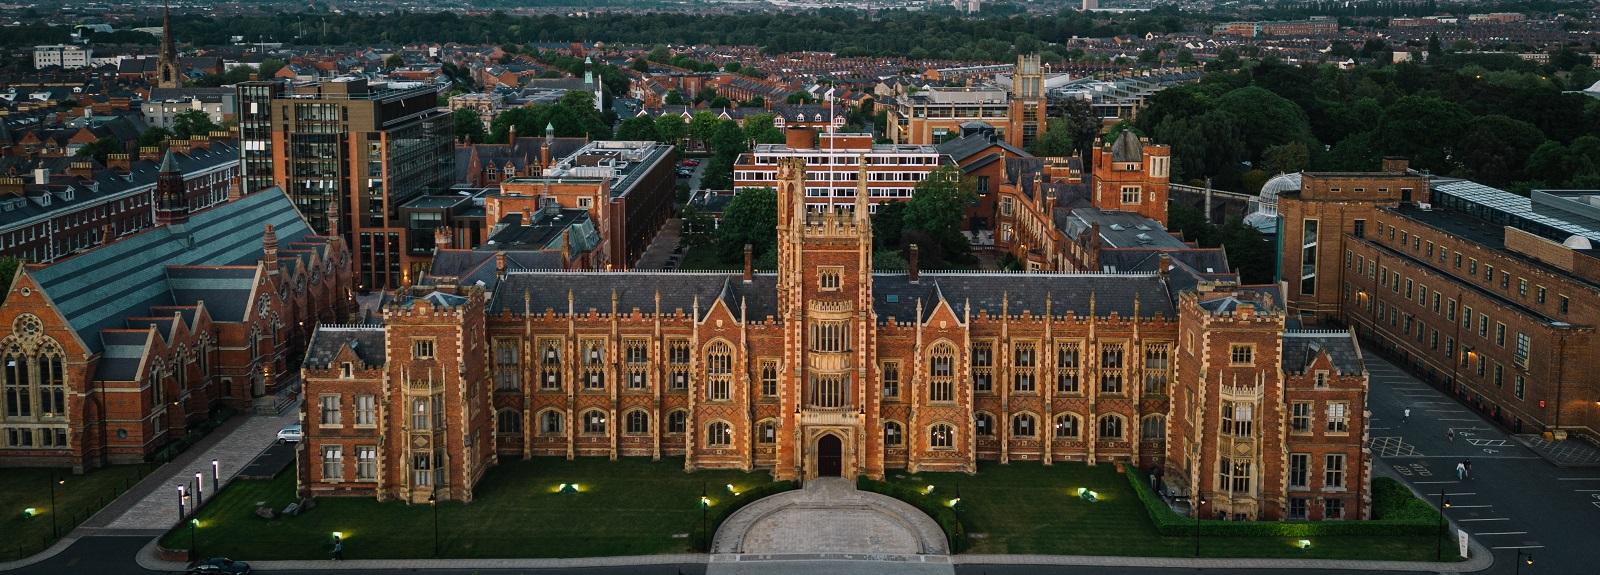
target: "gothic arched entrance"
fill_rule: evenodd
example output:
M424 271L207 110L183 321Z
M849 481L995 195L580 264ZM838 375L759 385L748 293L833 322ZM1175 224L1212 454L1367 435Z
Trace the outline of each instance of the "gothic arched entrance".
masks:
M830 433L821 435L818 439L817 448L818 477L838 477L842 475L842 468L843 448L841 439L836 435Z

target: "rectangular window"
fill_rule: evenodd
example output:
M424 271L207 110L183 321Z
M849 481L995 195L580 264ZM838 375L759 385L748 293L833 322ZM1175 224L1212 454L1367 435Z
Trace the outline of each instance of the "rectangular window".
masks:
M1504 349L1505 345L1506 327L1504 323L1496 322L1495 335L1495 344Z
M324 481L341 481L343 477L342 452L342 446L333 445L323 446L322 453L322 477Z
M427 398L415 398L412 402L412 427L414 431L425 431L431 429L431 415L430 400Z
M649 385L649 340L642 338L630 338L623 341L624 368L626 372L626 385L629 390L638 391L647 389Z
M1324 489L1338 488L1342 489L1344 487L1345 471L1345 454L1327 454L1325 457Z
M761 379L760 396L770 398L777 397L779 385L779 366L777 360L767 359L760 362L760 373Z
M1528 363L1528 358L1530 346L1530 338L1525 334L1520 332L1516 334L1516 341L1514 353L1514 363L1520 367L1526 368Z
M1318 233L1319 220L1307 219L1303 221L1300 291L1303 295L1314 295L1315 291L1317 263Z
M324 395L319 398L320 406L320 421L321 425L333 426L341 424L340 401L340 396L336 395Z
M520 343L517 339L505 338L496 338L494 342L496 390L513 391L520 390L520 366L519 353Z
M356 481L371 481L377 479L377 450L375 446L359 446L356 448L358 459L358 465L356 469Z
M1122 394L1124 356L1123 344L1103 344L1101 352L1101 378L1099 392L1106 394Z
M1564 295L1558 295L1558 312L1564 315L1568 313L1569 309L1570 301L1568 297Z
M1122 186L1120 190L1121 204L1139 204L1141 192L1140 187L1136 186Z
M835 291L840 289L842 281L842 275L843 271L842 267L825 267L819 269L819 288L824 291Z
M883 397L887 399L898 399L900 394L900 371L899 362L889 361L883 363L881 368L883 385Z
M413 340L413 359L434 359L434 339L430 338L418 339Z
M1348 413L1347 411L1348 405L1344 402L1330 402L1327 406L1326 413L1327 417L1326 428L1326 432L1332 434L1343 434L1348 433L1349 429Z
M1288 485L1290 489L1304 489L1308 488L1308 482L1310 454L1302 453L1291 453L1289 456L1289 470Z
M1525 390L1525 376L1519 373L1514 380L1514 387L1513 391L1516 398L1520 400L1524 398Z
M973 388L975 392L984 393L993 392L993 343L989 341L973 342L972 349L972 368Z
M376 397L372 395L357 395L355 398L355 425L360 426L376 426Z
M1074 394L1079 393L1079 378L1078 374L1079 362L1079 349L1077 343L1062 343L1057 345L1056 364L1056 392L1060 394Z
M1329 520L1334 520L1343 519L1344 513L1344 500L1336 498L1329 498L1324 500L1324 519Z
M1253 345L1247 344L1234 344L1231 346L1230 359L1230 366L1249 366L1253 365Z
M668 352L669 390L679 391L686 390L688 386L690 363L690 344L687 339L676 338L668 340Z
M1037 347L1035 343L1027 342L1015 342L1013 346L1013 364L1012 368L1013 384L1013 391L1021 393L1032 393L1036 391L1035 380L1036 372L1036 355Z
M1289 499L1288 512L1288 519L1293 520L1305 520L1307 517L1307 498L1294 497Z
M1145 345L1145 356L1143 364L1144 376L1143 390L1146 394L1159 395L1165 395L1170 377L1170 364L1169 360L1171 345L1163 343Z
M1536 295L1536 302L1541 305L1546 303L1547 295L1547 291L1545 287L1541 286L1537 286L1535 291Z
M1364 238L1365 227L1366 221L1363 219L1354 219L1353 235L1358 238Z
M1310 433L1312 422L1312 402L1308 401L1295 401L1291 407L1291 432L1298 434Z

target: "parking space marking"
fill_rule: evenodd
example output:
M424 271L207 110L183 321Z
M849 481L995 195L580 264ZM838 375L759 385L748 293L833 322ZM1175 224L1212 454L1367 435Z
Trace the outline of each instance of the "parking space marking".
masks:
M1589 477L1585 478L1558 478L1558 480L1563 481L1600 481L1600 477Z
M1501 546L1491 547L1491 549L1500 550L1525 549L1540 549L1546 547L1542 545L1529 545L1527 546Z
M1401 436L1383 436L1379 437L1372 437L1366 445L1378 453L1380 457L1395 457L1420 456L1414 445L1404 442Z
M1420 485L1423 484L1452 484L1459 483L1459 481L1451 480L1449 481L1421 481L1414 482L1412 483Z
M1479 522L1502 521L1509 521L1511 518L1470 518L1466 519L1458 519L1455 521L1462 522Z
M1511 531L1507 532L1492 532L1478 533L1472 534L1478 536L1489 536L1512 535L1518 535L1527 534L1527 531Z
M1481 508L1485 508L1494 507L1491 505L1453 505L1449 508L1454 509L1462 509ZM1449 495L1461 495L1459 494L1446 494Z

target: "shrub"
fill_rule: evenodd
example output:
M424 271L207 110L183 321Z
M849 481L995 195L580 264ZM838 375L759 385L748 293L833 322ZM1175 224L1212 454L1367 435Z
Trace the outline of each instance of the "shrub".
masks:
M1390 479L1380 478L1373 481L1375 519L1362 521L1238 521L1200 520L1198 529L1201 535L1223 537L1301 537L1324 536L1434 536L1438 529L1438 513L1425 503L1412 496L1409 490ZM1196 529L1196 520L1175 513L1137 474L1130 471L1126 476L1158 531L1166 536L1192 536ZM1385 515L1386 511L1398 515Z
M966 528L958 513L952 508L941 503L938 499L931 497L919 490L901 485L860 477L856 485L859 489L892 497L912 505L934 519L946 536L951 554L960 553L966 550L968 546Z

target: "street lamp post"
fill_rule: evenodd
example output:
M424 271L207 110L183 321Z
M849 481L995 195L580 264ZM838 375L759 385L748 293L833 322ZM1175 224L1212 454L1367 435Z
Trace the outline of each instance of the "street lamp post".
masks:
M707 496L706 481L702 482L702 495L700 501L700 505L702 509L701 532L701 546L705 551L709 552L709 539L710 535L707 530L708 501Z
M1522 550L1516 550L1516 560L1515 575L1520 575L1521 568L1525 561L1527 565L1531 567L1534 563L1534 558L1532 552L1525 552Z
M217 492L219 488L219 468L220 470L219 460L213 459L211 462L211 473L213 492Z
M1201 552L1200 541L1201 509L1205 502L1204 497L1197 495L1194 502L1194 527L1195 549L1195 557L1198 558Z
M191 536L191 545L189 551L189 557L191 562L198 561L200 555L198 551L196 532L198 521L197 519L192 519L189 521Z
M1445 491L1441 489L1439 496L1440 498L1440 514L1439 531L1436 540L1436 561L1442 561L1442 540L1446 532L1446 525L1447 521L1444 514L1445 510L1451 506L1450 501L1447 499Z
M188 499L186 487L180 484L181 485L177 485L177 490L179 498L178 502L179 506L179 517L180 521L187 515L186 508L187 499Z
M437 558L439 554L438 521L438 515L437 498L436 494L431 494L428 501L433 513L433 534L434 544L433 557Z
M56 498L55 488L58 483L64 484L64 480L57 479L53 470L49 481L50 497L50 505L49 512L52 523L52 529L53 537L59 537L58 527Z
M196 505L196 509L203 504L204 492L203 486L204 481L202 472L195 472L195 485Z

